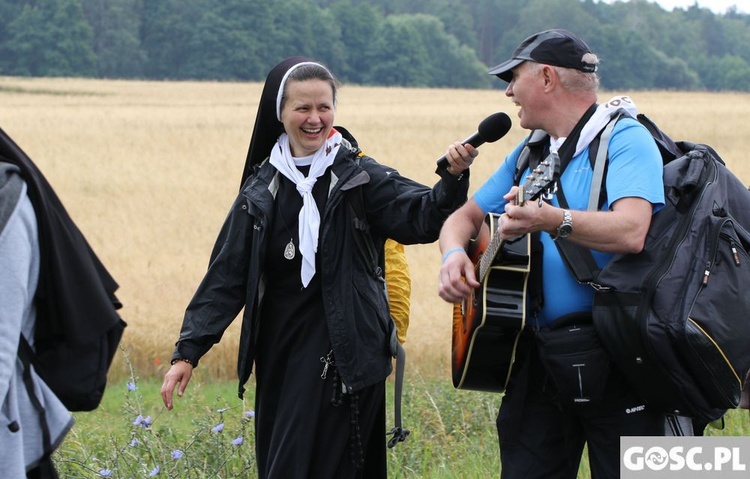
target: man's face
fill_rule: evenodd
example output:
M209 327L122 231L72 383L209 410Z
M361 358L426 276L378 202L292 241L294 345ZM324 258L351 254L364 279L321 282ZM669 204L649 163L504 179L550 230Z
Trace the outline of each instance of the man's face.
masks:
M522 127L528 129L542 128L541 123L541 119L544 112L542 108L543 90L544 83L541 73L542 65L528 61L525 61L512 70L513 78L506 89L505 93L513 102L519 108L518 115Z

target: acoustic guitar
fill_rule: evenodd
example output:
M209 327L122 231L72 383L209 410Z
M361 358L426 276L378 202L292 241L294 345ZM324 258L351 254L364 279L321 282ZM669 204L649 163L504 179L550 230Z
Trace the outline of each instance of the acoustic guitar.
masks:
M452 377L454 388L494 392L503 392L506 387L514 361L521 333L525 325L527 302L527 286L531 265L531 242L530 235L504 240L496 234L500 215L489 213L486 218L476 238L470 241L467 252L475 266L477 280L480 284L464 301L454 304L452 344ZM543 194L553 192L559 172L559 159L556 153L552 153L534 169L516 195L515 203L521 205L540 198Z

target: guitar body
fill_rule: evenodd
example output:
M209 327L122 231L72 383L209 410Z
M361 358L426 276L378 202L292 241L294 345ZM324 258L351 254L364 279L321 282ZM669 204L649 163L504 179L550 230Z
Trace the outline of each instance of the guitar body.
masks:
M503 241L501 247L488 268L484 279L466 300L453 306L452 375L454 388L494 392L503 392L507 385L522 330L525 326L527 282L530 271L530 236L526 235L517 239ZM498 215L488 214L477 238L469 243L468 254L474 264L479 264L497 229Z
M487 214L477 237L469 243L467 252L475 268L479 287L474 289L468 298L454 305L452 341L452 376L454 388L494 392L502 392L506 389L526 318L528 276L531 269L531 235L505 240L496 234L500 215ZM514 204L524 206L529 202L539 199L545 194L554 194L560 164L558 154L554 151L530 172L524 184L516 190Z

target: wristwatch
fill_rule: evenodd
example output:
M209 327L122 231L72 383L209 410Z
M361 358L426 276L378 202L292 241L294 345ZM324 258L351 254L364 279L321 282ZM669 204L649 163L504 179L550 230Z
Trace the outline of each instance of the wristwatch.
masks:
M555 235L552 236L552 239L555 240L568 237L572 233L573 229L573 224L571 212L567 210L563 210L563 221L558 227Z

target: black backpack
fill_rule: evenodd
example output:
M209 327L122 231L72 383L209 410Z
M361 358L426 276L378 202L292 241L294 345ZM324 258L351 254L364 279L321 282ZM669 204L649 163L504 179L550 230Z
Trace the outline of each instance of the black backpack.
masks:
M685 142L674 143L644 116L638 118L657 138L664 160L665 207L653 216L643 251L634 255L618 255L598 274L596 282L601 288L595 295L593 315L596 328L603 343L638 392L653 405L703 421L718 419L727 409L738 407L745 376L750 368L750 298L744 290L750 278L750 193L745 185L734 175L712 147Z
M56 194L36 165L4 131L0 128L0 161L17 165L28 187L28 195L34 207L38 225L40 246L40 277L35 299L37 318L33 350L22 333L18 353L25 366L26 375L24 379L32 400L36 400L29 372L29 364L70 411L90 411L99 406L105 389L108 371L121 339L126 324L117 313L121 304L115 295L118 285L98 258L67 212Z
M600 271L593 271L581 282L590 282L595 288L593 318L598 335L615 362L641 396L651 405L666 412L689 416L703 423L714 420L739 404L744 379L750 367L750 297L744 290L750 279L750 191L726 166L714 149L707 145L673 141L645 116L638 115L637 120L650 131L660 150L664 164L665 206L653 216L643 249L639 254L618 254ZM596 162L606 161L607 142L596 139L588 151L595 171L605 171L607 166ZM596 197L607 195L602 182L592 186L590 206ZM588 268L573 260L582 271Z

